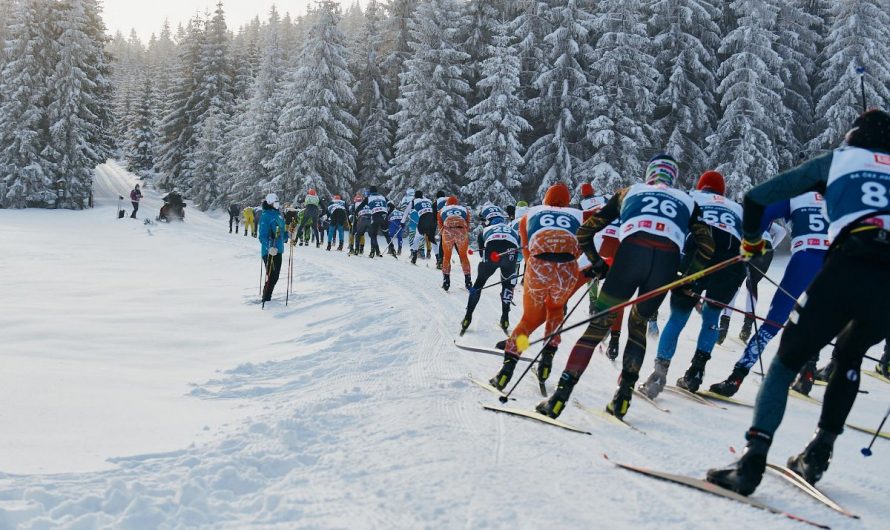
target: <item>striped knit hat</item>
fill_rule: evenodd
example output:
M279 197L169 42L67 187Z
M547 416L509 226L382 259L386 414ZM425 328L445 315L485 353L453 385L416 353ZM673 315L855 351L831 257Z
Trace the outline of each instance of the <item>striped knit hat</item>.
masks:
M645 183L650 184L661 183L672 187L677 178L679 171L678 165L676 161L672 156L662 153L652 158L648 163L645 175Z

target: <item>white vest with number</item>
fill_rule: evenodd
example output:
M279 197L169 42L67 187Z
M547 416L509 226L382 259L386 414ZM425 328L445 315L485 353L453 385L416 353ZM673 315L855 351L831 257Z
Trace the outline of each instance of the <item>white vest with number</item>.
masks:
M721 195L713 193L701 191L694 191L689 194L699 206L702 212L702 219L710 226L728 233L740 241L742 239L741 230L743 209L739 204Z
M622 204L619 237L622 241L627 237L638 232L643 232L666 238L675 243L679 250L683 248L695 203L690 196L679 190L662 185L636 184L629 188Z
M829 239L834 240L846 226L859 220L890 231L890 214L880 214L869 217L869 213L890 212L890 155L853 147L834 150L832 162L829 172L825 197L827 216L830 222L828 232Z

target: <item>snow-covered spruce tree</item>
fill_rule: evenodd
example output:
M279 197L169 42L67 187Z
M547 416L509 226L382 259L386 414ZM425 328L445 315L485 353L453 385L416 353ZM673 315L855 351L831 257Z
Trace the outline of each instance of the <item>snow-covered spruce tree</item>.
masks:
M225 162L225 156L222 150L224 125L221 119L224 115L216 106L211 106L201 124L201 128L197 145L193 155L193 165L192 169L193 179L190 194L199 209L206 210L219 205L220 195Z
M805 156L804 149L813 136L814 112L815 104L811 80L815 71L821 39L818 29L822 22L820 18L809 12L808 7L813 0L786 0L781 2L776 27L777 37L776 50L782 60L781 76L784 87L783 100L789 111L789 132L778 140L783 142L785 156L780 162L780 168L786 168L794 164L795 160Z
M58 205L67 208L81 208L87 206L95 166L104 161L103 153L107 152L106 147L93 143L98 139L104 138L100 128L108 125L102 121L100 109L108 105L108 101L102 99L106 94L99 89L105 73L95 63L98 57L104 58L104 36L90 31L87 4L84 0L62 0L54 4L55 14L53 18L56 28L56 41L58 48L54 73L51 79L51 99L48 109L50 140L45 152L50 160L55 183L58 189Z
M51 165L44 156L49 140L47 107L51 96L51 90L46 81L54 76L55 52L52 18L54 12L50 0L22 0L18 5L7 31L6 62L0 72L0 155L0 205L6 208L45 207L52 205L56 198L51 175L44 170Z
M488 200L501 205L513 204L516 200L514 194L519 188L521 183L522 147L519 135L530 127L528 123L521 115L521 103L518 97L520 61L517 51L510 46L510 39L505 25L499 25L487 58L482 65L482 79L477 84L486 98L468 111L471 124L481 130L466 140L474 149L467 158L468 172L468 182L461 190L462 195L470 201L481 204Z
M285 55L282 42L281 29L282 22L277 11L273 5L262 37L261 48L261 59L257 76L252 88L250 98L243 107L243 112L238 114L234 133L233 148L230 152L230 165L234 172L228 191L229 196L235 201L254 203L263 190L268 190L272 177L270 172L272 160L276 152L277 119L281 109L281 101L278 93L285 71Z
M355 94L358 108L357 116L359 128L358 141L358 157L356 167L356 181L361 184L383 183L391 158L392 136L389 119L390 107L387 97L386 81L381 70L379 50L382 44L380 25L380 9L375 0L371 0L367 6L364 17L364 27L356 44L357 48L364 51L364 61L357 74Z
M460 15L459 6L455 0L429 0L420 4L410 23L412 57L404 62L405 72L400 75L399 111L394 115L397 125L396 153L388 174L390 190L403 190L410 186L431 193L441 189L454 191L462 184L463 166L460 147L463 141L466 124L466 95L469 88L461 72L468 55L458 49L456 40L456 22Z
M470 0L464 5L465 16L462 22L466 27L461 29L462 44L461 48L468 56L464 76L469 84L470 91L467 97L469 107L474 106L484 99L483 90L476 87L482 76L482 63L489 55L489 47L494 43L494 36L501 17L502 0Z
M5 45L8 32L8 28L11 24L13 20L15 12L14 2L19 0L0 0L0 70L3 66L5 61L4 58L5 56L3 52Z
M150 77L146 75L143 80L142 88L135 113L135 120L131 127L126 150L129 170L138 174L144 174L151 171L154 165L156 145L154 114L154 110L157 106L155 102L155 95Z
M159 35L148 50L148 68L153 82L154 105L151 113L154 119L154 134L157 154L157 143L161 135L162 119L170 113L173 96L176 87L175 80L176 73L179 69L179 59L169 23L165 20Z
M649 124L654 105L654 90L661 74L654 68L655 60L651 53L652 48L641 13L643 4L638 0L607 0L599 3L599 10L594 19L597 41L588 54L589 68L592 84L586 118L586 135L593 153L575 173L575 183L588 180L593 182L595 189L611 192L637 181L643 176L646 159L651 152L655 132Z
M774 47L777 39L774 29L778 8L771 0L737 0L730 4L739 25L724 37L719 51L727 57L719 67L721 104L723 112L714 135L708 139L712 165L725 176L728 196L740 199L746 190L776 174L783 156L778 142L788 133L788 113L782 99L783 85L779 76L781 60Z
M856 68L865 67L864 82L866 106L886 109L890 103L890 90L887 83L890 76L890 15L887 8L887 2L880 0L851 0L832 3L831 16L832 22L820 69L821 73L816 114L820 118L818 130L822 131L813 141L813 149L831 149L836 147L858 114L863 111L860 77Z
M233 100L236 104L250 97L250 90L258 73L261 60L261 33L262 27L258 17L254 17L249 24L241 28L232 43L232 88Z
M203 46L203 22L199 19L192 19L177 39L179 60L173 90L170 95L168 111L163 119L161 127L161 139L157 161L157 170L163 174L159 183L163 189L180 188L182 192L190 183L191 171L187 163L197 142L197 118L199 112L197 99L193 97L199 86L198 70Z
M383 19L384 37L383 48L385 52L383 58L382 68L388 79L387 86L391 89L387 99L394 102L398 96L398 89L400 82L400 76L404 70L404 62L411 56L412 52L409 43L411 39L410 30L410 22L420 0L385 0L382 6L387 16Z
M699 172L706 169L709 161L706 142L716 126L716 76L717 64L716 51L720 43L720 33L716 21L718 10L713 0L656 0L651 6L650 26L653 34L653 47L657 52L655 66L660 75L656 91L656 107L653 115L654 143L656 147L674 156L680 165L680 186L690 187Z
M588 85L587 75L581 62L583 58L591 54L588 39L591 26L591 15L580 7L577 0L567 0L549 8L548 17L555 29L545 37L546 49L545 64L534 83L538 95L530 102L540 113L546 132L529 147L525 157L524 175L526 180L536 186L535 197L541 197L551 185L559 181L573 186L577 169L583 149L580 144L584 137L583 119L587 112L588 103L585 98Z
M108 41L107 30L102 15L101 6L99 0L82 0L85 12L86 24L83 31L93 44L89 49L87 56L87 71L93 85L91 91L93 97L85 101L87 110L95 116L94 121L97 125L90 130L87 138L98 162L103 162L113 156L116 140L113 135L113 125L114 119L113 106L109 103L113 100L114 86L112 82L112 62L106 51Z
M311 29L298 61L299 67L286 88L287 101L280 115L278 123L277 151L272 161L272 174L271 189L277 190L286 200L294 199L300 190L314 188L322 195L339 192L350 188L354 178L356 150L352 143L356 121L349 111L355 101L351 87L354 81L347 67L343 33L336 27L339 17L339 5L333 0L321 0L314 11L315 23Z

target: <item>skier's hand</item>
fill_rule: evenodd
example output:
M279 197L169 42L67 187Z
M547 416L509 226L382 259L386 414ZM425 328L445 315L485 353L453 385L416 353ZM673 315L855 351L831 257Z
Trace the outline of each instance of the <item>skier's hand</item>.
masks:
M758 256L764 255L766 252L766 242L761 237L757 237L756 240L750 241L746 238L742 240L740 248L740 253L746 261Z
M584 276L593 279L600 279L605 278L609 270L609 265L600 257L593 263L591 267L583 271Z
M268 255L273 257L278 255L278 251L277 247L273 247L275 246L269 248Z

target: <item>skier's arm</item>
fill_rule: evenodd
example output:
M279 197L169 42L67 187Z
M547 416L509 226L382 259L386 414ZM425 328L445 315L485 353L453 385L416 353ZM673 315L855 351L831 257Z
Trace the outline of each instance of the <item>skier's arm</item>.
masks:
M592 263L597 263L602 259L597 252L594 242L594 236L612 222L619 216L623 200L627 192L627 187L617 192L608 202L605 206L587 219L579 229L576 235L580 248L590 261Z
M743 228L745 239L752 242L760 239L763 231L761 227L764 213L768 205L797 196L806 192L813 191L824 193L826 188L827 180L833 157L833 152L812 159L797 167L782 173L748 191L744 198L744 213Z
M520 221L519 228L520 239L522 247L522 255L527 262L530 258L529 245L527 229L527 216L523 216Z
M691 236L695 242L696 250L691 262L685 273L690 274L697 272L703 269L713 256L715 249L715 243L712 235L710 226L703 221L701 208L696 204L694 207L690 220L689 228Z

